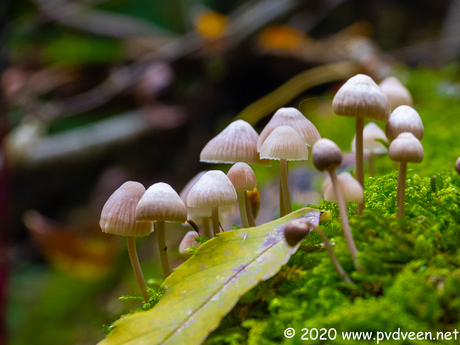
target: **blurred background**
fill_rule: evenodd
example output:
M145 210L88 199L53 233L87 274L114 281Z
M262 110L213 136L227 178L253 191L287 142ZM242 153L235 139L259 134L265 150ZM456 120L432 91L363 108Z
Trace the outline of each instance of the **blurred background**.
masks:
M194 175L205 169L228 170L230 166L213 166L199 162L200 151L209 140L236 118L247 120L259 133L275 110L283 106L296 106L317 126L321 134L336 141L344 151L350 151L355 122L332 114L331 99L341 83L358 72L369 74L378 82L389 75L396 75L413 93L416 104L426 96L415 92L429 77L436 81L437 96L456 103L460 97L458 62L460 54L460 0L327 0L307 1L285 0L111 0L1 0L0 5L0 143L0 344L93 344L104 337L103 325L109 325L121 315L141 305L139 301L117 300L119 296L139 294L122 239L101 233L98 223L102 206L115 189L128 180L139 181L147 187L156 182L166 182L179 192ZM310 163L301 163L292 169L290 182L294 201L300 205L320 202L321 176L314 172ZM272 168L254 167L261 192L261 206L257 224L276 218L277 211L277 163ZM151 286L158 286L163 278L154 235L137 242L145 277ZM167 235L172 265L177 266L185 259L177 251L178 243L190 228L184 225L171 228ZM455 141L455 133L446 137L450 124L432 135ZM432 158L423 167L435 166L439 155L427 148L426 155ZM377 163L381 172L391 169L391 163ZM460 154L453 150L442 154L450 159ZM234 221L231 214L224 228L230 229Z

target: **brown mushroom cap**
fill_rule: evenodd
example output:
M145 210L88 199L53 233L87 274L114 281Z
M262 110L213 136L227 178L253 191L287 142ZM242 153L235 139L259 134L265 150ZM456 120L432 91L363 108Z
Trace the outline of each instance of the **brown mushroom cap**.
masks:
M221 163L229 163L244 162L250 164L268 165L271 163L267 160L260 160L257 148L257 144L259 136L250 124L242 120L238 120L233 122L219 134L207 143L201 152L200 157L200 162Z
M160 182L149 187L140 200L136 208L136 218L140 221L160 221L181 222L185 222L187 213L186 208L176 191L168 184Z
M363 153L371 153L380 154L388 152L386 148L382 143L376 141L376 139L381 139L388 143L388 140L383 130L374 123L370 122L369 124L364 127L363 134ZM352 142L352 152L356 152L356 134Z
M398 107L394 110L390 116L389 120L386 125L385 133L389 140L393 140L400 134L404 132L409 132L413 134L417 139L422 140L424 133L424 129L422 121L417 111L409 106L403 105Z
M213 170L207 172L192 188L189 193L187 199L187 204L191 207L209 207L232 206L236 205L237 199L236 191L232 183L226 175L221 171L217 170Z
M232 183L236 190L248 190L252 191L257 185L257 181L254 172L250 166L245 163L240 162L233 165L230 169L227 174L228 177Z
M404 85L395 77L388 77L382 81L379 85L381 89L387 97L390 103L391 111L402 105L413 106L413 101L412 97L410 93Z
M342 189L345 202L353 202L360 203L364 201L364 192L363 188L360 183L347 172L344 172L338 175L338 180ZM330 176L325 181L323 185L323 191L324 199L331 202L337 202L337 200Z
M279 159L294 160L308 160L308 148L305 142L299 134L291 126L279 126L274 129L264 142L260 151L260 157L264 159L281 160Z
M313 227L311 223L301 222L297 220L291 220L285 227L284 231L285 239L289 246L294 247L306 237L312 231Z
M103 232L119 235L137 237L146 236L150 234L152 230L152 222L138 222L135 214L137 204L142 197L146 189L139 182L128 181L118 188L109 198L105 204L101 213L100 226Z
M330 170L335 170L341 165L343 156L339 147L335 143L328 139L322 138L315 143L313 147L313 161L317 169L321 171Z
M289 108L281 108L276 112L260 134L257 146L257 150L260 152L262 145L275 128L281 126L289 126L296 130L303 139L307 145L311 146L321 137L315 126L297 109L291 107Z
M334 97L333 102L333 107L334 111L337 115L341 115L355 117L361 117L386 122L390 115L390 107L388 99L381 89L379 87L368 75L358 74L347 81L338 91Z
M398 135L398 136L390 145L388 154L390 159L394 161L401 162L406 162L419 163L423 160L424 154L423 148L420 142L413 134L408 132L405 132Z

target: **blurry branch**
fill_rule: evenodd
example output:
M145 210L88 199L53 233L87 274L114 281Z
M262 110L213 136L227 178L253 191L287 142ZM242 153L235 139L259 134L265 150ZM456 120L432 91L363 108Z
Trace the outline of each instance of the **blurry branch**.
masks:
M68 2L57 0L32 0L38 5L41 12L49 19L70 27L76 28L93 33L105 36L117 38L126 38L136 36L175 36L172 32L154 25L141 19L119 14L93 9L90 6L75 2Z
M293 99L310 88L325 83L347 79L356 74L360 71L362 67L359 63L352 61L344 61L346 62L333 63L313 68L299 74L292 78L275 90L245 108L235 119L242 119L253 125L267 115L275 111L286 104Z

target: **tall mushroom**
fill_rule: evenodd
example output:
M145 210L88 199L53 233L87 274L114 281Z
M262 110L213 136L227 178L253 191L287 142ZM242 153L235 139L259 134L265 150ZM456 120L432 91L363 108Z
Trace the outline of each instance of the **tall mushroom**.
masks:
M171 271L167 254L167 248L165 240L165 230L164 225L165 221L170 222L185 222L187 213L185 206L179 196L171 186L165 183L160 182L150 186L140 200L136 208L136 217L138 221L153 221L158 238L158 243L162 266L165 278L170 275Z
M228 177L222 171L216 170L208 171L191 189L187 197L187 204L191 207L211 208L212 212L212 222L214 235L219 232L219 207L226 206L232 206L236 204L237 200L237 194L234 187Z
M356 117L356 175L359 182L364 188L363 159L363 136L364 118L368 118L373 120L387 122L390 115L390 105L387 97L375 82L368 75L358 74L347 81L338 91L333 100L333 106L334 112L338 115ZM361 215L364 208L364 203L358 203L358 214Z
M371 122L365 126L363 132L363 153L369 154L369 172L371 177L374 177L375 174L374 169L374 159L376 155L386 153L387 151L386 147L380 142L376 141L376 139L380 139L388 143L388 140L383 130L374 123ZM352 144L352 152L355 153L356 151L356 136L354 136Z
M342 154L339 148L335 143L328 139L320 139L313 145L313 161L316 167L320 171L327 171L331 178L335 196L336 196L343 229L347 244L353 260L356 269L360 271L363 270L356 257L357 251L349 225L348 220L346 205L344 201L343 192L337 177L336 170L342 162Z
M296 130L308 146L312 147L315 142L321 137L317 129L300 111L295 108L290 107L288 108L280 108L273 116L264 128L259 137L257 145L257 150L260 151L264 142L276 127L283 126L289 126ZM285 214L284 206L283 191L282 185L280 183L280 206L281 214Z
M399 169L397 193L399 203L398 218L404 218L405 214L405 186L407 167L407 163L411 162L414 163L419 163L423 160L424 154L423 148L420 142L412 133L405 132L398 135L396 139L391 142L389 149L389 155L390 159L399 163Z
M413 106L413 101L412 97L410 93L400 81L395 77L388 77L382 81L379 85L381 89L386 95L390 103L391 111L402 105Z
M128 181L121 186L109 197L102 210L99 224L103 232L125 236L127 237L127 242L128 252L133 270L145 302L149 302L149 295L147 291L147 287L143 276L136 249L135 237L148 236L152 230L152 222L137 222L135 214L136 206L146 190L139 182Z
M244 163L239 162L233 165L228 172L227 176L232 183L237 193L239 208L240 216L243 228L248 228L256 225L254 224L250 224L248 219L246 203L247 196L246 192L247 190L252 191L257 185L257 181L254 173L250 166Z
M308 148L300 135L291 126L279 126L274 129L264 142L260 150L260 157L263 159L267 159L280 160L280 175L281 187L285 210L280 210L281 217L292 212L289 192L288 179L288 165L287 161L292 160L308 160Z

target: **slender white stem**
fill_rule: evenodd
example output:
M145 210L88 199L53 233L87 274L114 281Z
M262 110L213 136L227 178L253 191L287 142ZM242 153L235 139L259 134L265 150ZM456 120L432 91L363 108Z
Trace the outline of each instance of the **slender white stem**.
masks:
M249 223L246 211L245 195L245 191L243 190L238 190L237 193L238 201L240 216L242 223L242 227L245 228L250 228Z
M246 211L249 224L250 227L254 227L256 226L254 216L252 212L251 206L251 202L249 200L247 191L245 191L245 197Z
M134 274L136 278L142 294L145 302L148 303L149 301L149 295L147 291L147 287L144 279L140 264L137 253L135 238L136 237L128 236L127 241L128 252Z
M280 215L282 218L285 214L286 215L284 199L283 188L281 180L281 176L280 179L279 190L280 208Z
M164 221L158 221L154 223L155 231L157 233L158 239L158 243L161 261L162 262L162 266L165 278L169 276L171 274L171 270L167 254L167 247L166 245L165 238Z
M219 222L219 218L218 207L213 207L212 210L212 221L213 233L211 237L215 237L216 234L220 232Z
M398 218L403 219L405 216L405 187L406 181L407 167L407 163L405 162L400 162L398 178L398 191L399 203Z
M356 176L358 181L364 189L364 181L363 160L363 136L364 118L360 117L356 117ZM362 203L358 203L358 215L362 215L364 207L364 202Z
M203 231L203 235L208 238L212 237L211 229L210 226L209 221L209 217L202 217Z
M284 200L285 214L288 214L292 212L290 197L289 193L288 176L288 165L287 160L283 159L280 160L281 176L281 181L283 198Z

